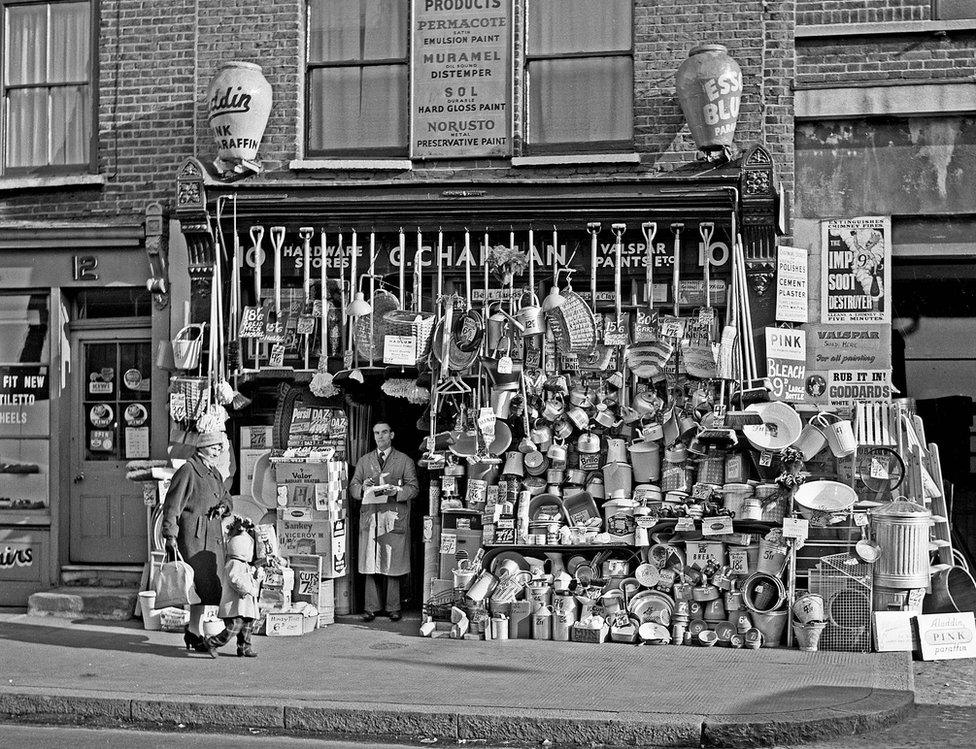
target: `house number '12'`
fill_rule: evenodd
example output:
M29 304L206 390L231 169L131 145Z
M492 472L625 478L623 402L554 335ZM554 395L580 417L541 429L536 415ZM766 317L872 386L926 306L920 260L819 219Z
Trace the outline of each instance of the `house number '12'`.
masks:
M75 281L96 281L100 278L96 270L98 266L98 258L94 256L87 255L83 256L73 256L74 278Z

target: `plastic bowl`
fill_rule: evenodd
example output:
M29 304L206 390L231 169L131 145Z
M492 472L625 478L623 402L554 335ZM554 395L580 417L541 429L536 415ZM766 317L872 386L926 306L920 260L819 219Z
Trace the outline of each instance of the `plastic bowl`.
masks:
M840 482L828 480L819 480L802 484L796 491L794 499L802 514L809 519L819 513L830 513L847 511L853 506L857 499L857 494L853 488Z
M776 401L748 405L745 410L757 412L764 424L742 427L743 432L749 442L756 450L765 451L779 451L794 444L802 431L802 422L798 413L791 407L785 403Z

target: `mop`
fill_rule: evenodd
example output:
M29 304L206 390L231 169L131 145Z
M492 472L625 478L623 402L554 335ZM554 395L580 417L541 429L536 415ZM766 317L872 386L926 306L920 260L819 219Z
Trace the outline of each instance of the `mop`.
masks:
M320 253L321 257L320 272L320 302L321 306L320 315L320 353L316 372L313 376L310 385L311 392L318 397L329 398L335 396L338 392L333 383L333 378L328 369L328 331L327 333L329 306L327 271L327 232L322 228L320 235Z

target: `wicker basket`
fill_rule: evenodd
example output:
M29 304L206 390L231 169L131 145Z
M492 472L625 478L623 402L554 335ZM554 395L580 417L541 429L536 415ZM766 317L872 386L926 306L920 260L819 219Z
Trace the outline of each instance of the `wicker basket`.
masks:
M561 353L586 353L591 351L597 343L597 329L595 317L591 307L577 294L570 290L564 293L564 304L554 308L547 313L547 323L552 329L557 350Z
M374 292L371 303L372 312L357 319L355 325L355 346L360 356L371 361L381 361L383 357L384 338L387 333L386 314L397 309L400 305L397 297L385 290L381 289Z
M186 413L186 420L194 421L202 416L206 411L210 402L209 395L209 379L205 377L174 377L171 381L171 392L181 394L185 397Z
M416 362L422 362L430 356L432 338L436 321L436 317L433 313L403 310L386 311L384 318L386 334L397 336L414 336L417 342L416 353Z

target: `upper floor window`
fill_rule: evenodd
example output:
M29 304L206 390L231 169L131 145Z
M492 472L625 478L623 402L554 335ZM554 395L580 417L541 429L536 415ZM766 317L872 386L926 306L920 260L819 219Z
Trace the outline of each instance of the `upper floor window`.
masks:
M408 51L408 0L309 0L307 26L306 115L306 155L364 154L369 155L406 155L408 139L407 108L409 78Z
M976 0L933 0L932 5L932 16L934 20L950 20L971 19L976 18Z
M588 0L527 0L526 16L525 71L526 84L525 99L526 124L525 137L528 150L534 153L580 151L610 151L632 149L633 127L633 81L632 0L602 0L598 4Z
M6 173L84 171L90 167L93 116L92 85L92 38L91 5L87 2L40 2L4 3L3 54L3 169Z

